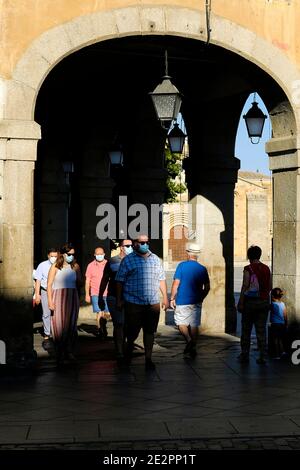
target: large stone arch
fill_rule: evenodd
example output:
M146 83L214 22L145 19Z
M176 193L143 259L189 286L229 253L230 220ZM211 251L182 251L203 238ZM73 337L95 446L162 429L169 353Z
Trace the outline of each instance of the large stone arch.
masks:
M24 317L26 310L23 305L31 298L32 288L31 270L33 257L33 173L37 142L41 136L40 126L34 122L35 103L41 86L49 73L63 58L86 46L109 39L141 35L169 35L206 41L206 19L204 13L187 8L164 6L145 6L139 5L81 16L69 22L54 27L35 39L20 58L14 69L10 80L0 78L0 145L2 152L0 163L0 185L4 180L3 199L0 206L4 228L0 234L0 256L3 261L0 265L0 289L8 319L11 308L5 307L7 301L12 303L19 302L19 314ZM287 266L290 277L286 283L280 263L286 264L290 258L289 250L294 246L298 238L298 188L297 179L299 139L298 132L300 113L300 71L281 50L254 33L222 17L213 16L211 23L211 43L234 52L260 67L274 79L286 94L288 101L279 105L271 115L276 129L275 138L269 142L267 149L271 157L271 167L278 172L277 187L282 179L285 187L290 189L286 194L286 204L291 203L293 207L287 214L282 212L282 203L279 207L278 222L284 221L286 234L292 228L292 235L286 237L278 228L278 240L285 239L285 243L282 249L278 246L277 278L283 286L292 290L291 305L295 316L298 306L298 273L297 256L293 256L296 264ZM21 268L11 272L10 265L19 266L19 260L23 251L26 255ZM32 332L31 324L25 320L19 323L23 331ZM8 320L6 330L10 332L11 320Z
M157 6L153 7L145 6L134 6L82 16L46 31L33 42L18 61L13 71L11 80L1 80L2 114L4 119L33 120L35 101L40 88L47 75L57 63L70 54L88 45L104 40L136 35L172 35L206 41L206 21L205 14L196 10L177 7ZM218 45L243 57L256 64L271 76L285 92L291 104L298 124L299 120L300 98L300 71L281 50L249 30L222 17L213 16L211 26L211 43Z

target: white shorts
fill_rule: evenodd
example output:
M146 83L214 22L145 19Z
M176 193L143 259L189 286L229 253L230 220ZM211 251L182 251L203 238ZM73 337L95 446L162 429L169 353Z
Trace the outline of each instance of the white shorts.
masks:
M197 327L200 326L202 305L200 302L199 304L179 305L176 306L174 317L175 323L177 325L184 325L193 327Z

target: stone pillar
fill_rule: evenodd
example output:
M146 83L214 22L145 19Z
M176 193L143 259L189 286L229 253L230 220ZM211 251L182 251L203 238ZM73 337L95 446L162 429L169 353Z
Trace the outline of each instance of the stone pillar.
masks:
M99 239L96 232L97 225L100 220L100 217L96 215L97 209L101 204L112 204L112 194L114 183L112 179L108 177L104 178L100 177L86 177L82 179L80 188L81 198L81 202L82 238L82 268L84 272L87 265L93 258L94 250L97 245L100 245L104 247L107 255L110 256L110 243L109 239Z
M270 229L268 221L268 202L266 194L247 193L247 247L254 245L259 245L262 250L262 260L268 263L270 260Z
M33 324L32 307L33 285L32 277L33 265L33 175L36 156L36 148L37 142L40 137L40 128L35 122L11 121L0 121L0 142L1 156L0 173L1 203L0 276L0 292L1 296L0 305L1 314L0 323L0 339L5 341L7 349L8 356L18 353L22 355L31 353L33 349Z
M198 261L207 267L211 283L211 290L204 303L201 324L202 331L219 332L234 332L236 328L236 311L233 290L233 275L234 205L234 187L237 177L237 173L239 166L239 160L235 158L224 158L211 156L206 160L202 159L202 170L197 173L193 165L193 159L190 164L186 163L187 180L192 179L194 183L192 190L190 203L192 207L192 235L201 246L202 251Z
M130 184L130 197L129 204L137 203L145 205L147 209L148 219L148 234L151 241L151 250L163 259L162 221L164 194L165 194L167 173L165 169L161 168L146 168L144 169L139 169L131 170L129 178ZM160 213L156 210L160 207Z
M300 221L300 144L299 137L288 137L272 139L265 146L270 158L270 168L273 172L273 261L272 265L273 277L273 286L282 288L286 292L285 299L287 306L289 326L293 336L300 337Z

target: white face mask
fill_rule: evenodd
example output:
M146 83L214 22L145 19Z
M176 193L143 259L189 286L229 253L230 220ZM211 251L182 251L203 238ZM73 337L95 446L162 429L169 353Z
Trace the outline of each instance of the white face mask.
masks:
M95 255L96 260L99 261L103 261L105 256L106 255Z
M56 262L57 258L58 257L52 256L49 258L50 263L53 264Z

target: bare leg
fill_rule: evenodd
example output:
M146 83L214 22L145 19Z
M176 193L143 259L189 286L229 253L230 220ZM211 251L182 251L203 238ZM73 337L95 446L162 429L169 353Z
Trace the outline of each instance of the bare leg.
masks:
M179 330L180 332L184 337L187 343L189 343L191 340L192 339L191 336L190 326L184 325L179 325Z
M195 342L196 342L198 334L198 327L189 327L190 329L190 333L191 339Z

